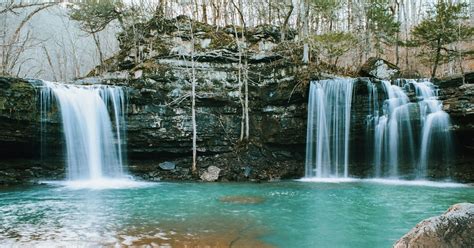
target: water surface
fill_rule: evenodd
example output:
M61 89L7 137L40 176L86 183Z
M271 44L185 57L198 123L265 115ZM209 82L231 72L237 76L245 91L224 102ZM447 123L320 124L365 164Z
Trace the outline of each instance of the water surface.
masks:
M256 184L244 183L157 183L119 189L106 189L98 190L69 187L59 184L0 188L0 246L80 246L143 245L148 244L157 246L232 247L389 247L400 237L422 219L443 213L450 205L461 202L474 202L474 188L451 185L435 187L418 184L407 185L354 180L340 183L328 182L285 182Z

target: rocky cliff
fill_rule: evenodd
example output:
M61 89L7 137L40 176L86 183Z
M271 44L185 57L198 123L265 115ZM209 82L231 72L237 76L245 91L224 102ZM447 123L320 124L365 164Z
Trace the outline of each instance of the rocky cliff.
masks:
M284 69L267 77L272 79L265 83L258 81L262 85L250 87L250 141L240 141L241 108L237 90L228 89L224 85L229 84L232 72L219 71L216 64L211 71L200 71L199 78L216 83L206 88L200 86L197 101L197 113L199 165L201 175L212 165L221 169L218 180L267 180L303 177L306 130L306 90L293 90L297 83L287 78L293 76ZM127 114L129 169L136 175L149 180L166 179L170 180L195 179L190 170L191 158L191 137L190 102L187 94L186 83L175 80L160 82L144 78L135 79L103 80L102 83L123 84L127 89L129 101ZM59 117L55 112L44 126L45 133L40 133L41 127L39 109L39 88L30 82L13 78L1 78L0 107L1 128L0 139L1 168L0 173L2 180L11 182L34 178L52 178L64 176L64 163L62 155L63 143ZM470 165L473 160L472 143L472 117L473 95L470 89L473 84L449 85L442 83L441 96L444 100L446 109L451 114L459 152L451 175L458 180L472 182L473 177ZM352 142L364 144L365 130L365 117L367 109L367 78L360 78L356 84L353 108ZM358 176L366 176L371 166L364 163L364 156L355 152L352 158L361 157L351 165L351 174ZM173 72L177 75L184 69L177 66L171 66L167 73ZM264 62L258 70L269 70ZM214 75L220 75L218 81Z
M96 83L120 85L127 89L128 155L129 170L134 174L148 180L179 180L198 179L211 165L219 168L219 180L267 180L297 178L304 176L304 161L306 136L307 96L309 80L328 77L323 66L304 65L299 62L301 50L295 43L281 42L278 28L263 26L244 31L230 26L217 31L214 27L197 23L190 31L189 18L179 17L175 20L157 20L146 24L138 41L123 33L120 53L92 72L89 78L78 80L73 83ZM10 78L0 78L0 181L13 182L25 179L62 177L64 173L62 152L63 144L59 116L54 112L42 130L39 118L39 82ZM462 133L459 144L463 153L462 170L454 170L452 174L458 179L465 181L474 181L473 171L466 167L472 160L472 122L474 98L472 91L472 78L468 77L468 84L438 82L447 110L453 116L456 132ZM364 144L365 122L368 107L366 83L371 80L379 85L377 80L361 77L356 84L353 107L351 136L354 143ZM193 175L190 170L191 158L191 104L190 97L192 67L197 80L197 114L198 160L199 174ZM246 80L248 87L250 136L248 140L240 140L242 113L243 85ZM367 176L370 165L364 162L364 153L356 150L353 154L356 162L350 165L353 176ZM246 42L235 37L243 32ZM361 150L364 146L354 146Z

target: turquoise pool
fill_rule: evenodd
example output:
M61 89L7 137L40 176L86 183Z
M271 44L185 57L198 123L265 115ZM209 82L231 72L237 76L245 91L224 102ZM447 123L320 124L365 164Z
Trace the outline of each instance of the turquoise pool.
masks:
M152 183L115 189L93 189L75 188L54 184L0 188L0 246L81 246L146 245L166 247L181 247L185 245L197 247L302 247L390 247L400 237L422 219L443 213L450 205L461 202L474 202L474 188L448 184L412 185L374 181L330 182L309 182L293 181L255 184L247 183Z

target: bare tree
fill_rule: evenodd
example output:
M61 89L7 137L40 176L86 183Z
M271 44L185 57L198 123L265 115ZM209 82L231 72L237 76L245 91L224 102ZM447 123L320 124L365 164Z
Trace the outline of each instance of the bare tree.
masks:
M239 16L239 20L243 27L239 39L239 34L237 28L234 23L234 29L235 37L238 49L239 64L238 65L238 80L240 92L239 97L242 106L241 129L240 140L247 139L249 138L249 110L248 87L248 61L246 53L246 39L245 41L246 24L242 10L242 3L240 0L237 5L233 0L231 0L232 6L236 9ZM244 96L242 98L242 92Z
M27 60L32 59L27 57L24 61L20 61L22 55L31 47L39 45L41 42L33 38L29 30L24 32L27 23L37 14L46 9L55 5L56 3L52 2L42 3L35 3L25 4L22 2L17 3L12 0L6 6L4 9L0 10L0 13L5 20L3 29L1 49L1 63L0 74L7 75L15 74L13 71L15 67L19 67L17 71L16 76L20 73L22 65ZM31 7L35 7L32 11L27 14L14 29L11 34L7 32L6 20L9 13L13 13L14 15L18 15L18 11L26 11Z
M289 9L285 17L281 30L281 41L284 41L286 38L286 34L288 29L288 25L289 21L294 9L293 1L291 0L289 0Z
M309 0L303 0L303 25L302 30L303 28L303 38L304 42L303 49L303 55L302 62L306 64L309 63L309 45L308 41L309 35L309 19L308 21L309 15Z
M192 65L191 72L192 76L191 79L192 91L191 93L192 105L191 109L192 113L192 154L193 155L192 162L192 169L193 173L196 173L197 169L197 135L196 112L196 77L195 60L194 56L195 50L195 44L194 33L193 20L190 20L190 24L191 46L191 67ZM194 9L194 4L191 4L193 7Z

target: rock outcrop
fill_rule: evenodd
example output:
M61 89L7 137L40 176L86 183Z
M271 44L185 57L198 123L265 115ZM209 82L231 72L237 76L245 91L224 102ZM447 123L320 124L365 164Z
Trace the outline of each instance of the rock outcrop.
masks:
M231 87L237 83L232 81L235 71L220 69L227 64L208 64L209 67L198 72L199 78L209 84L199 84L197 101L198 151L198 174L191 173L191 140L190 105L187 86L188 82L176 78L184 69L176 65L170 67L159 82L149 78L131 79L101 79L102 83L120 84L127 87L129 102L127 114L128 128L128 159L129 169L133 174L148 180L193 180L207 172L210 165L221 168L217 180L252 181L298 178L304 176L304 156L306 137L306 90L292 91L298 84L287 68L281 68L266 77L261 76L270 68L264 63L253 68L262 78L255 78L249 90L250 120L250 140L240 142L241 107L239 97L234 95L241 92ZM2 90L0 94L0 128L0 146L1 160L0 181L12 183L32 179L64 177L63 143L59 117L55 112L46 125L46 133L40 133L38 90L31 82L12 78L1 78ZM454 179L472 183L474 176L471 165L474 160L472 148L473 130L469 105L474 102L470 89L473 84L447 86L440 81L440 95L453 119L453 129L458 146L459 158L449 169ZM378 82L367 78L360 78L356 83L352 110L353 122L351 129L351 138L353 143L367 144L365 122L368 107L367 94L367 82ZM371 167L366 162L364 146L354 146L357 150L352 152L350 168L351 174L363 177L370 173ZM82 82L94 82L91 78ZM40 158L41 151L47 155ZM39 143L43 137L43 146Z
M367 61L361 68L359 73L361 76L365 76L372 77L382 80L390 80L395 78L399 76L400 74L400 68L399 68L395 65L383 59L379 58L372 57L367 60Z
M270 26L261 26L244 31L246 43L242 44L235 37L236 30L241 34L242 30L229 27L220 29L201 23L195 23L191 40L189 18L179 17L174 20L153 20L139 29L143 34L138 47L126 31L121 35L121 52L91 73L91 77L78 80L74 83L96 83L120 85L126 88L128 97L127 120L128 171L146 180L198 180L212 165L220 168L218 180L227 181L261 181L298 178L304 176L308 88L310 79L320 79L331 77L323 74L317 68L300 64L300 51L286 44L279 43L279 30ZM42 131L39 119L39 84L13 78L0 78L0 163L8 164L0 169L0 181L3 173L14 182L14 175L27 175L23 179L64 176L63 143L59 115L53 112ZM470 84L461 85L440 81L441 96L447 104L447 111L453 115L454 130L471 134L462 138L472 140L472 121L468 121L474 97L470 92ZM372 78L360 78L355 86L352 110L351 142L365 145L365 122L369 105L367 83L372 82L381 87L380 81ZM198 168L197 173L191 173L192 135L190 89L190 74L194 66L197 81L196 94L196 105ZM369 175L366 147L358 145L351 154L350 172L355 176L363 177ZM240 140L245 79L248 83L249 121L249 139ZM455 177L470 182L474 181L474 172L467 166L474 160L473 156L466 156L461 170L452 169ZM36 169L31 173L25 174L25 159L30 161L30 168L50 168L42 174ZM460 142L462 149L471 149L472 143L467 140ZM15 166L15 160L22 160L21 166ZM244 52L239 53L239 47L245 47ZM290 31L288 39L293 37Z
M456 150L456 163L457 170L453 172L453 177L460 181L473 182L474 172L472 165L474 164L474 90L474 72L465 74L465 77L459 76L438 80L435 82L439 87L439 97L443 102L443 107L446 112L449 113L452 123L452 128Z
M474 247L474 204L468 203L460 203L450 207L444 214L424 220L418 224L399 240L395 243L394 248L413 248L417 247L444 248L454 247L458 248L467 247Z

